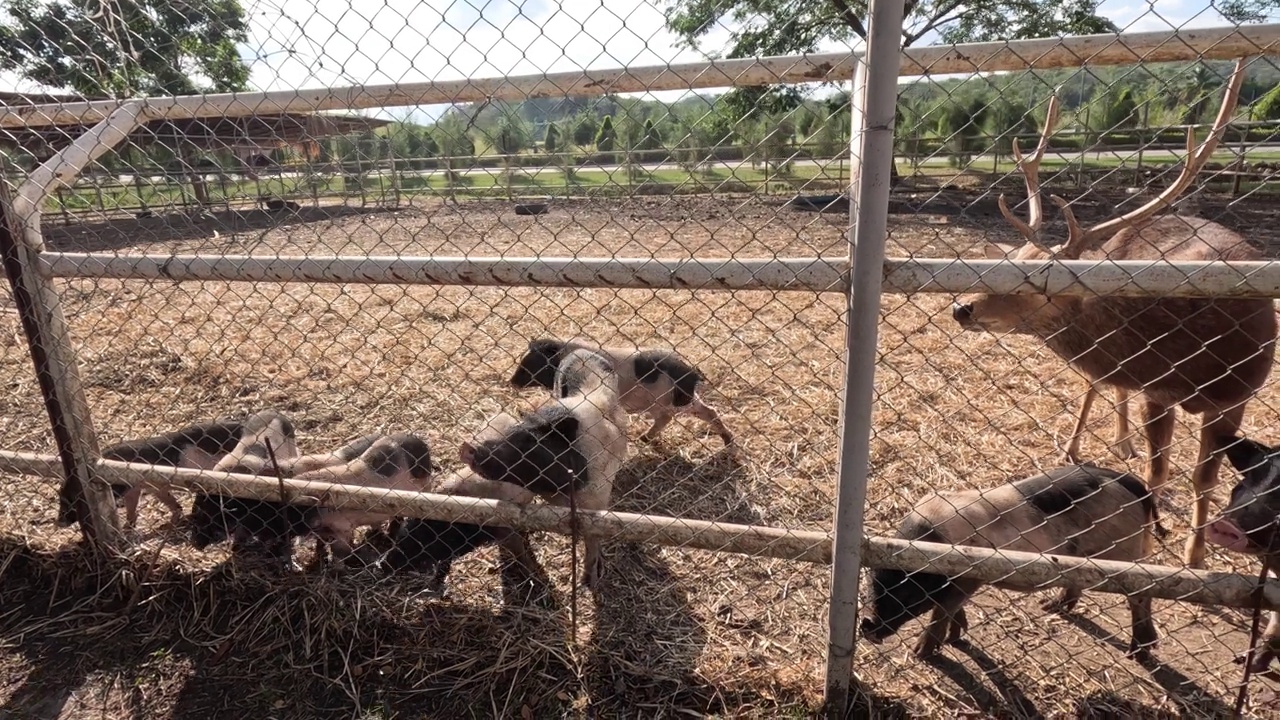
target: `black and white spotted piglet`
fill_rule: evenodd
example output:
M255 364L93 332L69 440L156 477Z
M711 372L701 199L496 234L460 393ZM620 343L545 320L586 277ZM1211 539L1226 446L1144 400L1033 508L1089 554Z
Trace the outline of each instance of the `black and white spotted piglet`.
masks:
M1060 467L1041 474L988 489L933 494L920 501L899 527L898 538L909 540L1135 562L1150 553L1152 528L1161 535L1156 506L1143 482L1135 476L1088 465ZM871 615L861 621L861 634L875 644L894 634L905 622L932 611L928 627L916 647L916 655L923 658L934 654L944 642L957 642L968 626L963 604L984 584L976 580L956 579L930 573L878 568L872 575ZM1143 660L1158 640L1149 598L1128 598L1132 622L1131 655ZM1065 589L1060 597L1044 604L1046 610L1071 610L1081 597L1080 591Z
M478 475L490 481L510 484L539 495L553 504L585 510L605 510L609 508L613 485L627 453L626 416L619 400L619 379L611 362L595 352L580 349L569 353L563 360L551 385L566 389L565 396L552 399L519 419L506 414L497 415L472 441L461 446L461 459ZM583 582L594 587L604 569L599 537L585 538Z
M576 350L586 350L605 358L611 365L618 378L618 388L623 409L629 413L648 413L655 423L640 439L647 442L654 440L677 414L690 414L706 422L729 447L735 440L715 410L706 404L698 392L706 382L699 370L671 350L607 347L580 340L563 341L550 338L532 340L509 382L519 388L540 387L558 392L563 398L572 388L555 388L555 376L564 359Z
M173 432L123 442L103 448L101 455L105 459L167 467L198 469L212 469L222 457L233 451L244 431L244 420L220 420L189 425ZM170 511L172 524L178 525L184 517L184 510L172 493L168 484L152 480L132 485L113 483L111 487L118 505L123 504L126 516L125 529L136 528L139 501L144 491L155 495ZM64 482L59 494L57 524L63 528L79 521L79 512L76 508L77 494L72 491L71 483Z

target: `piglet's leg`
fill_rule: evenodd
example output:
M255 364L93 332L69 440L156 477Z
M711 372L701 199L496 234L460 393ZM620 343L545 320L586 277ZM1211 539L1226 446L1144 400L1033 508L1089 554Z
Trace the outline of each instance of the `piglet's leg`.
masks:
M171 492L167 488L157 487L153 487L152 491L155 495L170 511L171 515L170 522L175 526L182 524L185 516L184 510L179 502Z
M1280 611L1270 611L1268 624L1261 636L1249 667L1250 673L1262 673L1267 671L1274 660L1280 653ZM1247 655L1235 659L1237 663L1242 663Z
M140 498L144 488L140 485L134 485L125 492L122 499L124 506L126 518L125 525L125 529L132 530L136 528L138 516L138 509Z
M657 408L652 408L649 414L655 421L652 427L641 436L640 440L643 442L653 442L657 437L672 421L673 416L668 410Z
M952 629L953 625L967 627L967 617L961 618L957 617L969 596L968 592L954 592L946 595L934 608L928 626L915 647L915 653L918 658L925 659L935 654L944 642L952 642L958 638L958 633Z
M1142 662L1150 661L1150 649L1157 645L1158 635L1152 616L1152 599L1148 597L1130 597L1128 601L1131 613L1132 639L1126 654Z
M960 642L969 629L969 625L964 608L960 607L953 613L947 637L947 644L953 644Z
M734 442L734 437L724 424L718 413L699 397L695 395L693 403L689 411L694 416L710 425L713 431L717 433L726 446L732 446Z

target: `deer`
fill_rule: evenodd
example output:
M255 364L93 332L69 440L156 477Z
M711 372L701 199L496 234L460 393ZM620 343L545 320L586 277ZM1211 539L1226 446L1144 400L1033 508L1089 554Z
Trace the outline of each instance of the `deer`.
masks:
M1188 567L1203 568L1209 495L1217 483L1221 460L1214 452L1215 437L1238 433L1247 404L1267 381L1274 363L1277 317L1272 300L1239 298L1008 295L973 294L960 297L952 304L952 316L963 330L1025 334L1035 337L1094 384L1140 394L1147 449L1143 480L1159 499L1171 474L1170 457L1177 408L1201 418L1197 461L1191 476L1195 499L1192 511L1192 534L1187 538L1182 558ZM1020 260L1085 259L1196 261L1256 261L1264 257L1239 234L1213 221L1192 216L1160 213L1190 186L1219 144L1237 104L1244 77L1245 59L1239 60L1226 84L1222 105L1207 139L1197 147L1192 131L1188 129L1187 152L1179 176L1152 200L1133 210L1088 227L1081 227L1067 201L1051 195L1067 226L1067 239L1056 246L1041 234L1044 217L1038 171L1057 119L1057 92L1051 97L1044 127L1034 154L1025 158L1015 142L1014 156L1027 188L1028 221L1013 216L1002 194L997 200L1001 214L1026 241L1013 255ZM1003 258L1004 252L994 245L987 248L989 257Z
M1112 387L1116 414L1113 433L1113 440L1109 447L1110 451L1118 458L1124 460L1136 458L1138 454L1133 444L1128 408L1130 392L1122 387ZM1082 400L1077 419L1067 446L1061 457L1062 461L1071 464L1078 464L1082 462L1079 450L1084 431L1093 405L1100 393L1098 384L1091 381L1087 383L1086 394Z

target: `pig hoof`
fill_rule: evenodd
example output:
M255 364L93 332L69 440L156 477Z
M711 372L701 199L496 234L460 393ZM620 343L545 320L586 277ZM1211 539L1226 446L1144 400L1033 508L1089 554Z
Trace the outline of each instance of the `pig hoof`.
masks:
M1066 613L1074 610L1080 598L1078 595L1073 595L1069 592L1065 592L1059 596L1043 602L1041 605L1043 611L1051 613Z
M1156 643L1143 644L1139 645L1135 639L1130 645L1126 652L1126 656L1131 658L1140 663L1148 663L1152 662L1153 658L1151 654L1151 650Z
M918 643L914 650L914 655L921 660L927 660L937 655L939 648L939 644L934 641L923 641Z
M1275 655L1268 651L1264 650L1260 650L1256 652L1254 657L1248 668L1251 673L1262 673L1268 670L1274 659ZM1236 664L1243 664L1245 660L1245 656L1241 656L1236 659Z

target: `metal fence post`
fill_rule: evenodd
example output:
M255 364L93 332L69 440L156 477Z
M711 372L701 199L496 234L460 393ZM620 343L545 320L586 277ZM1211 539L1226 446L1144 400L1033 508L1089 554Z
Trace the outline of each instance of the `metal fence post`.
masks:
M858 610L858 593L876 361L879 316L893 152L893 128L896 108L904 6L899 0L872 0L869 8L867 45L864 60L855 67L852 102L851 175L851 232L852 276L846 326L846 373L841 403L838 491L835 519L826 689L827 713L841 716L848 711Z
M84 537L105 552L119 548L120 536L112 491L105 486L92 482L99 450L59 298L50 278L39 272L39 244L32 241L22 213L16 212L11 191L6 183L0 181L0 252L26 338L65 474L64 492L73 499Z

